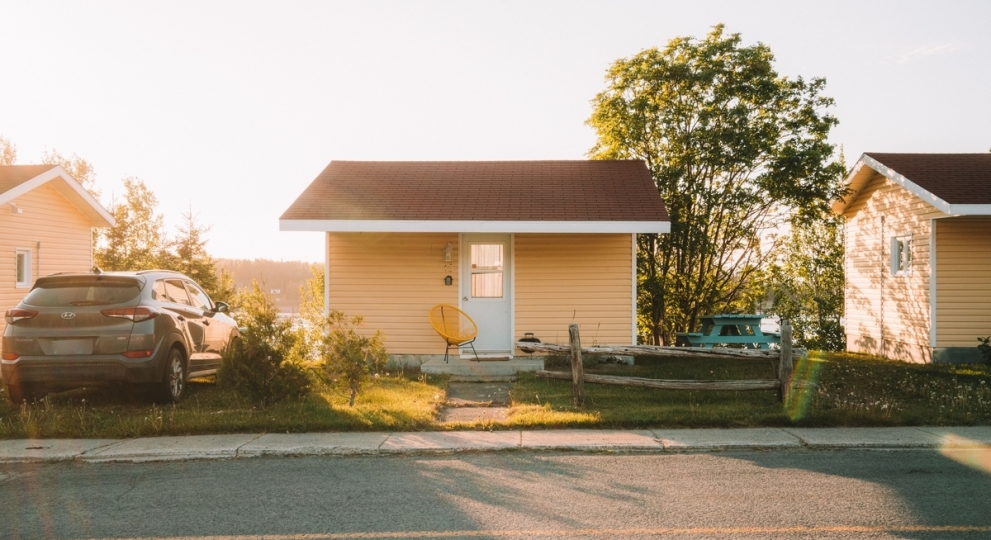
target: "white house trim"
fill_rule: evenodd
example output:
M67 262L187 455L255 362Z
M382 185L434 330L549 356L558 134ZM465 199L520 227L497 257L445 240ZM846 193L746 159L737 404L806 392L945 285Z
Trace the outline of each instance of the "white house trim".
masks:
M937 329L936 322L937 308L936 298L937 288L936 283L937 261L937 247L936 230L939 219L930 219L929 242L929 286L930 332L930 347L937 348Z
M52 184L54 188L75 206L98 227L110 227L115 226L115 218L94 198L61 166L56 165L47 171L0 194L0 205L6 204L38 187L58 178L62 181Z
M838 215L842 213L851 202L855 200L864 187L869 183L870 175L861 176L862 168L866 166L897 184L948 216L991 215L991 204L951 204L933 194L894 170L884 165L868 155L863 154L844 182L844 186L852 191L841 199L837 200L832 206L833 212Z
M370 232L404 232L417 233L440 232L475 233L670 233L670 221L577 221L455 220L280 220L278 228L282 231Z

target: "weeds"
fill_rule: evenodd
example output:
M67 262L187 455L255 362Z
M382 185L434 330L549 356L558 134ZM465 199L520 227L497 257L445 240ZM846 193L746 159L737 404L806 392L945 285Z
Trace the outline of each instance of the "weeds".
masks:
M991 425L991 367L984 365L915 365L843 353L818 353L795 365L796 378L815 384L814 389L795 391L789 403L782 405L775 392L677 391L586 384L587 408L571 407L571 382L521 375L511 390L512 403L506 421L456 427L474 429L617 428L688 427L958 425ZM374 375L350 408L350 388L345 383L316 382L310 393L261 408L248 397L204 379L190 381L187 398L178 405L151 405L143 396L116 388L82 389L50 395L39 401L12 406L0 390L0 438L126 438L146 436L252 432L405 431L453 428L436 422L448 381L445 377L406 371ZM639 358L634 366L603 363L587 366L590 373L673 379L749 379L774 377L768 361L699 359L681 360Z

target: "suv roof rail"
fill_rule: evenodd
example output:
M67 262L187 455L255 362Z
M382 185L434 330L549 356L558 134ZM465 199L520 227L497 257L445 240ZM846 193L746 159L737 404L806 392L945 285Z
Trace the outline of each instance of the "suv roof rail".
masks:
M134 273L140 275L150 273L165 273L174 274L180 276L185 276L180 272L171 270L157 269L150 269L146 270L141 270Z

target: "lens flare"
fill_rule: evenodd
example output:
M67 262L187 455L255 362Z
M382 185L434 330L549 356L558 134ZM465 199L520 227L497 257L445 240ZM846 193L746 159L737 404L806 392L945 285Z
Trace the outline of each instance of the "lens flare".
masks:
M991 475L991 445L972 440L955 434L945 435L940 450L941 455L961 464Z
M823 362L811 360L808 354L804 354L796 362L793 369L792 390L785 405L786 412L792 421L801 420L807 415L812 403L822 368Z

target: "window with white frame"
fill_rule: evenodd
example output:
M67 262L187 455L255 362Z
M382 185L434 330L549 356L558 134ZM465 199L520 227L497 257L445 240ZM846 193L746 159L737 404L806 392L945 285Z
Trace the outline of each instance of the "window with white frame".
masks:
M30 249L16 249L15 260L15 288L30 288L32 280L31 278L32 274L31 270L32 254Z
M911 236L899 236L891 238L891 275L906 275L911 273L912 259L912 241Z

